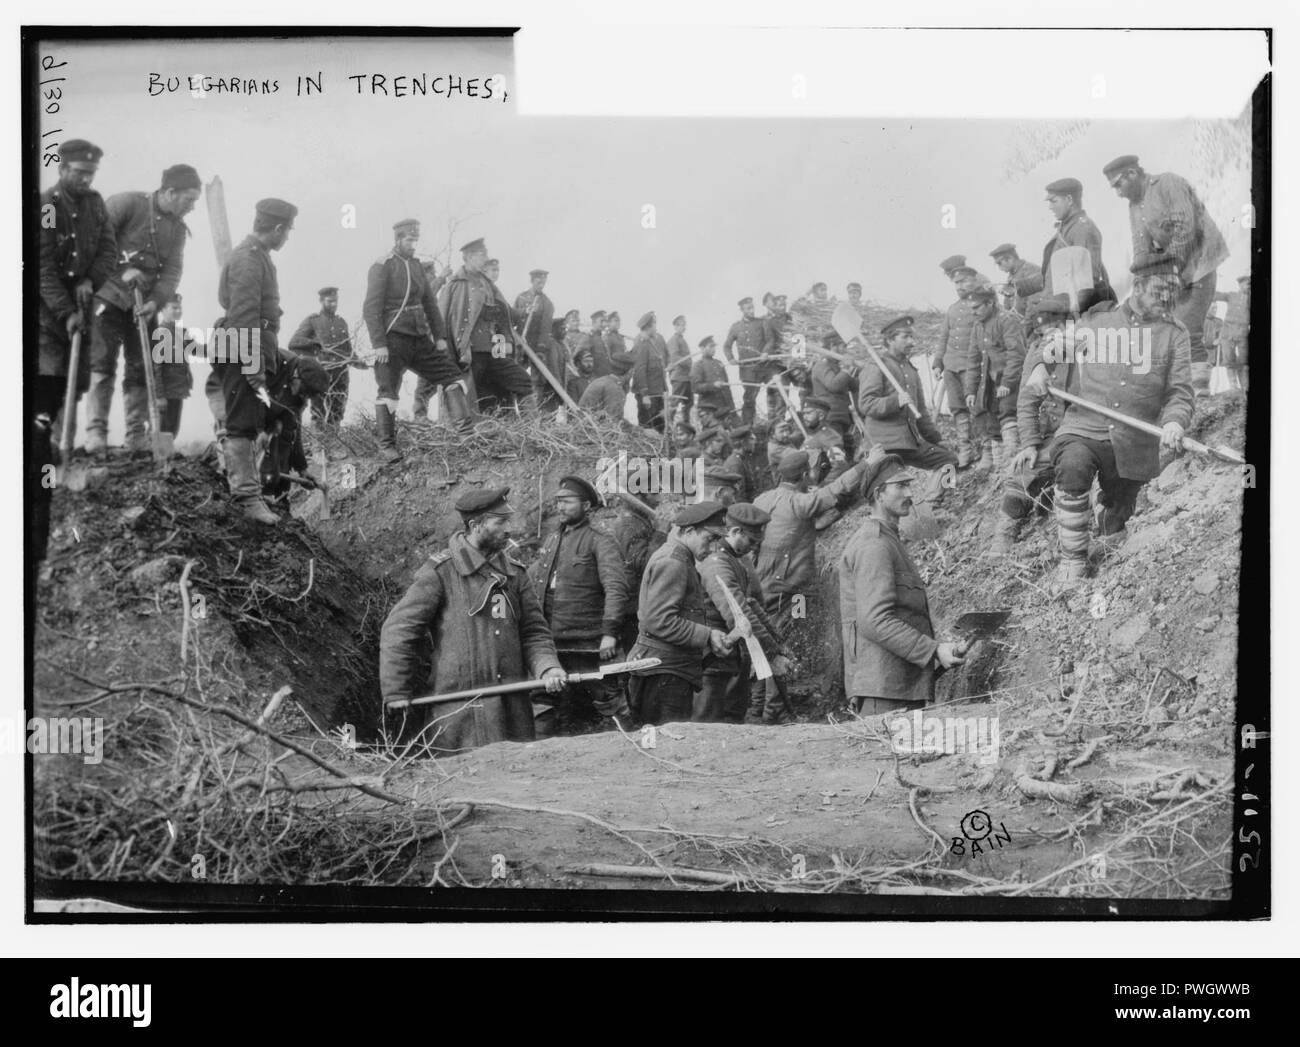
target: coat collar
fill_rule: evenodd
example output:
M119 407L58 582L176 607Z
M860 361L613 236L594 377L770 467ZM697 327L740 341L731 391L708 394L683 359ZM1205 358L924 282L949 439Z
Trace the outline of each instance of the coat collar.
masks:
M468 542L464 533L455 533L449 541L449 550L452 554L452 561L461 575L469 576L477 573L486 567L496 573L504 575L509 573L503 553L497 553L489 558L484 556Z

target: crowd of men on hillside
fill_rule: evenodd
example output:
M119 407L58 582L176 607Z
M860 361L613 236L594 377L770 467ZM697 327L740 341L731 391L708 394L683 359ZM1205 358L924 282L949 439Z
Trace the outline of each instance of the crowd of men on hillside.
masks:
M383 627L380 676L386 704L403 709L432 684L444 693L536 678L539 690L583 696L587 707L624 727L685 719L774 723L791 714L792 636L810 619L817 534L860 498L871 511L839 562L846 693L864 712L909 707L932 697L935 674L963 659L959 644L937 640L921 580L897 532L916 502L938 502L951 476L993 470L1005 491L990 555L1005 555L1034 511L1055 513L1062 585L1086 576L1093 529L1104 546L1122 540L1142 485L1160 472L1160 452L1180 453L1197 396L1209 392L1211 361L1246 382L1250 278L1231 296L1216 289L1227 246L1190 184L1177 174L1149 174L1135 156L1122 156L1102 169L1109 185L1130 204L1132 294L1120 304L1103 260L1102 233L1084 212L1082 183L1066 177L1046 186L1056 230L1036 265L1006 242L989 253L1004 279L996 285L959 254L940 263L956 292L934 346L918 346L911 315L845 340L830 320L838 303L821 282L788 308L784 294L745 297L720 347L710 335L691 348L680 314L666 340L653 310L627 335L617 311L556 313L542 268L511 303L497 285L499 267L481 238L460 247L461 266L440 272L418 258L419 221L396 222L391 250L370 266L361 310L374 359L360 360L332 285L283 346L275 253L290 238L299 209L275 197L257 203L251 231L233 250L219 273L220 328L255 350L232 359L215 356L206 391L234 504L253 522L276 525L291 481L311 486L300 428L307 404L323 431L342 421L351 368L373 364L376 379L375 432L382 457L398 460L396 411L405 372L417 375L416 420L425 421L435 396L445 424L462 430L492 410L591 411L621 422L631 394L640 426L662 433L670 456L699 463L705 489L681 509L669 534L656 530L653 510L622 491L618 518L607 528L590 520L603 501L589 477L567 476L554 494L560 523L529 567L507 556L511 512L505 490L475 491L458 502L465 528L426 563ZM200 196L199 173L184 163L167 168L157 190L102 197L92 189L102 150L80 139L64 144L58 184L42 194L38 355L30 364L32 443L28 472L37 559L46 545L54 432L66 403L87 392L86 452L104 456L119 350L123 358L127 452L147 453L151 425L175 434L189 386L190 337L181 322L185 217ZM446 708L426 703L409 721L437 725L438 749L533 735L527 693ZM955 446L947 446L913 359L923 351L954 422ZM1053 386L1159 428L1159 437L1051 395ZM654 660L626 675L599 675L620 657ZM848 285L848 305L865 318L861 284ZM1103 353L1121 330L1132 353Z

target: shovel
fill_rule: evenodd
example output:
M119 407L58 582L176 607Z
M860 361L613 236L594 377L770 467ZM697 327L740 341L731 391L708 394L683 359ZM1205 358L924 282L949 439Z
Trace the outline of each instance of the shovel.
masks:
M1011 616L1011 611L1007 609L988 612L969 612L959 617L953 626L956 631L965 635L957 649L958 654L964 656L973 644L992 635L999 630Z
M1050 385L1047 391L1052 395L1156 437L1161 437L1163 432L1160 426L1130 416ZM1214 457L1226 462L1245 465L1246 461L1243 455L1226 445L1219 445L1211 447L1184 435L1181 446L1186 450Z
M149 409L149 420L151 432L151 445L154 458L157 462L167 463L174 452L174 440L172 434L163 432L161 428L155 377L152 364L150 349L150 340L146 321L142 313L144 300L138 287L133 289L135 312L144 368Z
M83 331L80 327L72 336L67 385L63 410L60 440L61 461L57 483L74 491L84 490L87 485L87 473L83 467L71 465L76 421L77 389Z

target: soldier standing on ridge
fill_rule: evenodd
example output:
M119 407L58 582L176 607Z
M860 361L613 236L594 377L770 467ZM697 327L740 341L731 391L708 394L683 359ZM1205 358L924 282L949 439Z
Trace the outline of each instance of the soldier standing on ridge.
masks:
M393 225L394 245L389 253L370 265L363 314L376 359L374 369L376 382L375 423L380 455L390 463L401 459L396 438L396 417L404 371L412 370L444 390L450 422L464 429L470 425L469 411L460 382L462 374L448 350L448 337L440 310L424 267L414 257L420 234L420 223L408 218Z
M297 354L314 357L330 380L325 392L311 398L312 417L317 428L336 428L344 418L350 381L349 368L364 366L354 357L349 326L338 314L338 287L328 286L318 290L319 311L304 318L289 341L289 349Z
M1181 284L1173 309L1173 316L1187 328L1191 347L1192 384L1196 395L1208 395L1210 365L1203 337L1204 317L1216 294L1217 270L1229 254L1225 239L1188 181L1175 173L1147 174L1135 155L1122 155L1103 167L1103 173L1118 196L1128 201L1134 258L1163 251L1174 259Z
M767 355L772 351L772 334L767 324L754 315L754 302L752 297L747 296L737 302L743 316L730 327L722 347L723 357L727 364L738 365L743 388L741 413L743 424L753 425L758 384L762 382L762 362L755 359ZM733 355L733 348L737 345L739 351Z
M184 246L190 232L182 219L193 209L201 191L201 180L193 167L180 163L163 171L160 188L152 193L129 192L113 195L106 204L115 242L118 269L96 289L91 348L91 386L88 401L87 452L100 455L107 450L107 427L114 389L119 349L124 357L123 391L126 426L126 450L147 453L149 412L143 353L150 353L150 347L140 347L133 291L139 290L143 297L142 316L150 328L156 312L170 300L182 277Z

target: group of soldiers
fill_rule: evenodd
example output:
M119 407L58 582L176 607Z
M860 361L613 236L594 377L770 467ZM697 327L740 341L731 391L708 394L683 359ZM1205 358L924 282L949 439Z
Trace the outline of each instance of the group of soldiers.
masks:
M936 639L924 588L897 530L917 502L937 502L962 472L994 470L1005 486L989 556L1006 555L1034 510L1055 513L1062 585L1087 575L1092 530L1106 546L1121 541L1142 485L1159 473L1161 450L1180 454L1197 395L1208 391L1208 348L1237 369L1246 363L1249 279L1226 303L1215 291L1224 240L1187 181L1174 174L1148 175L1135 156L1122 156L1102 169L1110 186L1130 203L1133 293L1119 304L1102 260L1102 235L1083 210L1081 182L1064 178L1046 186L1056 229L1037 266L1006 242L989 253L1005 279L997 286L956 254L940 264L957 292L927 361L954 420L955 447L948 447L926 401L913 316L901 315L846 342L829 319L838 304L819 283L788 310L786 296L745 297L721 346L706 336L692 352L679 314L666 341L653 311L639 317L635 338L622 334L618 312L595 311L585 332L577 309L558 319L540 268L512 304L497 287L497 264L480 238L461 246L461 267L440 272L418 258L419 222L395 223L392 250L370 266L363 309L376 378L375 432L384 459L398 460L396 410L405 371L418 375L417 419L437 395L448 426L466 429L480 412L531 404L546 412L574 405L621 421L631 393L640 426L660 432L671 456L701 463L704 486L664 533L650 508L623 491L612 527L593 520L604 502L589 477L566 476L554 493L558 524L529 567L511 557L508 490L474 491L456 503L465 528L427 562L383 626L380 674L384 699L445 749L533 735L532 703L526 691L445 706L408 704L431 684L444 693L529 680L623 727L680 720L774 723L793 715L788 689L798 633L812 617L816 536L859 499L871 512L839 560L846 693L861 711L885 711L929 700L936 673L963 660L959 645ZM102 152L86 141L64 145L58 185L42 195L40 350L33 402L38 464L54 453L49 439L67 384L91 391L86 450L102 454L118 349L124 350L128 451L142 450L145 352L136 332L170 323L179 342L184 221L199 195L199 174L185 164L167 168L157 191L102 198L90 188ZM304 319L284 349L278 346L281 311L273 253L283 247L298 215L296 206L271 197L256 204L252 230L221 267L219 328L239 334L252 353L214 362L207 389L234 503L258 523L280 520L267 503L307 476L300 417L310 401L319 426L337 425L346 403L348 369L360 365L334 286L320 289L321 310ZM1114 356L1060 353L1119 332L1150 350L1145 367ZM1050 395L1053 386L1160 428L1159 438ZM166 380L159 363L168 426L179 426L180 382ZM70 383L70 343L89 326L92 349ZM864 318L861 284L848 285L848 304ZM628 672L602 672L624 658L635 664ZM739 370L739 404L726 364Z

